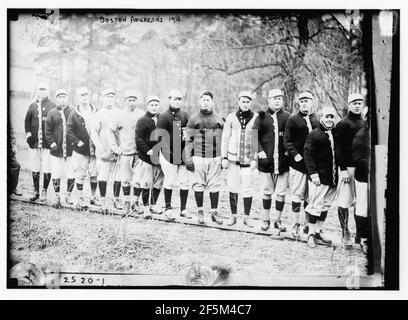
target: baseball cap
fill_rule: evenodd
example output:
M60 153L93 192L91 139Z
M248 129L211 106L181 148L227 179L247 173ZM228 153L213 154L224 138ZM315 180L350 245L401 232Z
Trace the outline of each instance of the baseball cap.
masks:
M237 98L245 97L249 98L251 101L253 98L252 93L249 91L242 91L239 93L239 97Z
M37 85L37 89L43 89L48 90L49 88L48 83L47 83L43 81L39 82Z
M89 92L87 88L85 87L81 87L77 89L77 93L78 95L89 94Z
M68 92L64 89L60 89L56 91L55 96L56 97L57 97L62 94L67 95L68 95Z
M148 96L146 100L146 104L147 104L152 101L155 101L160 102L160 98L159 97L154 95L149 95L151 96Z
M111 88L103 90L102 95L104 96L109 94L113 94L116 95L116 92L112 89Z
M363 96L362 95L358 93L353 93L355 94L350 94L348 97L348 104L354 101L359 100L364 100Z
M207 90L202 92L201 91L200 98L204 95L207 95L211 97L212 100L213 98L213 93Z
M305 99L309 99L313 100L314 98L312 93L308 91L303 91L305 92L300 93L300 96L299 94L298 100Z
M336 117L337 113L335 109L332 107L323 107L321 110L321 114L326 114L326 115L330 114Z
M182 98L182 94L180 90L175 89L171 89L173 90L170 90L168 97Z
M124 97L125 99L129 97L132 97L139 98L139 94L134 90L127 90L125 93Z
M281 91L283 90L277 89L274 89L270 90L268 94L269 98L280 96L284 96L283 92Z

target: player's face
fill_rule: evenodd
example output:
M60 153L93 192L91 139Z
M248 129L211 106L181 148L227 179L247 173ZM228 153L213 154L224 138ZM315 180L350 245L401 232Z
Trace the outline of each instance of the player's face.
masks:
M44 88L39 88L37 91L37 96L40 101L41 101L46 98L48 97L48 90Z
M251 108L252 102L252 100L247 97L242 97L240 98L239 99L239 103L238 101L239 106L242 111L247 111Z
M154 100L155 101L150 101L147 105L147 111L151 113L152 114L157 114L159 110L160 107L159 102Z
M200 99L200 108L203 110L210 111L212 109L213 105L213 101L210 96L206 95L203 95Z
M277 96L273 97L269 97L269 105L274 111L278 110L283 107L284 101L282 96Z
M138 99L135 97L127 97L125 100L126 107L132 111L136 108Z
M68 101L68 96L64 94L61 94L56 97L56 103L58 106L62 106L63 107L67 105Z
M79 100L80 104L88 104L89 102L89 97L88 93L84 93L80 95L79 96Z
M114 104L115 99L115 95L111 93L106 95L103 98L103 105L106 107L112 107Z
M361 100L354 100L356 101L352 101L348 106L349 111L355 114L361 114L363 107L363 101Z
M334 115L330 113L323 113L322 116L321 121L326 128L330 129L334 127L335 123L335 115Z
M299 109L302 113L309 114L311 112L313 105L313 100L308 98L303 98L299 100Z
M178 97L170 97L169 100L169 104L172 108L177 109L179 109L181 106L182 102L182 98Z

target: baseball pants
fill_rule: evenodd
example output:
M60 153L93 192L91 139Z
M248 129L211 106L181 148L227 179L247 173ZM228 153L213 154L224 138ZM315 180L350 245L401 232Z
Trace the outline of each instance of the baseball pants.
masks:
M121 155L118 165L118 170L117 177L118 181L121 181L123 186L130 186L134 173L133 164L136 156L137 155L134 154L130 155Z
M346 208L350 208L355 200L355 177L354 179L355 168L353 167L347 167L347 170L350 176L350 181L347 183L342 182L340 177L339 179L340 179L338 186L338 193L337 204L339 207ZM339 169L339 178L340 176L340 167Z
M292 197L292 201L297 203L301 202L306 199L307 185L307 174L299 171L290 167L289 172L289 193L290 193Z
M192 187L194 191L201 192L207 189L211 192L217 192L220 190L222 181L221 172L221 157L209 158L205 158L193 156L194 169L194 173L192 175Z
M309 202L305 210L305 211L314 216L320 217L322 211L328 211L331 207L334 199L336 195L336 187L321 184L317 186L309 180L308 184L309 190Z
M72 164L72 157L58 157L50 155L50 160L51 174L53 179L58 179L64 176L67 178L74 178L75 176L74 170Z
M368 217L368 183L362 182L355 180L356 199L356 203L355 214L358 216L364 217Z
M178 165L172 164L165 159L161 152L159 157L160 163L164 176L163 187L167 189L173 189L178 187L183 190L188 190L189 188L190 172L187 170L185 165Z
M75 173L76 182L79 184L84 184L85 177L89 176L92 182L96 182L97 178L96 158L94 157L83 155L73 151L71 162Z
M45 173L50 173L51 168L50 165L50 156L49 149L41 148L32 148L34 149L30 149L29 148L30 152L31 172L39 172L41 171Z
M271 196L274 192L276 196L284 197L287 194L289 186L289 175L287 171L281 174L275 174L271 173L259 172L259 176L261 180L261 188L264 196Z
M132 184L135 188L150 189L151 187L155 189L159 189L162 187L164 178L163 173L159 165L152 165L140 159L138 159L136 163L134 169L133 167L134 172L132 180Z
M226 179L227 181L227 187L230 193L240 193L243 198L252 197L253 195L253 187L255 182L256 170L249 167L242 167L234 163L229 162L228 166Z
M100 159L96 159L96 163L98 175L98 181L109 181L110 179L115 180L117 173L118 165L117 161L107 161Z

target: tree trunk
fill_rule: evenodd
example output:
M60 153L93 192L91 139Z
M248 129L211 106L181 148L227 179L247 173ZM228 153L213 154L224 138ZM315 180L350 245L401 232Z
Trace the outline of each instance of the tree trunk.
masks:
M286 100L286 107L285 109L292 114L295 108L294 104L295 98L295 93L297 90L297 85L296 81L292 75L290 75L287 79L284 84L284 89Z
M309 37L309 30L308 25L309 17L303 14L297 16L297 23L299 39L299 44L296 52L294 58L291 71L289 69L289 74L284 83L284 87L286 94L286 108L291 114L294 110L295 92L299 91L298 90L298 82L296 76L300 68L303 67L305 54L308 45ZM289 50L288 48L283 50Z

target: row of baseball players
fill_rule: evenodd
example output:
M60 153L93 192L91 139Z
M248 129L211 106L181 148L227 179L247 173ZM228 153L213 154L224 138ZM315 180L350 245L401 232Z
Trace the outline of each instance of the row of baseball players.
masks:
M168 219L174 219L175 212L172 208L172 191L179 187L180 203L180 217L192 219L186 207L189 190L192 186L197 207L198 223L204 223L204 191L208 189L211 208L209 214L212 220L218 224L225 223L218 212L219 194L222 183L222 169L226 169L226 177L231 213L226 225L233 226L237 221L238 194L242 195L245 215L244 224L248 227L254 227L250 214L254 192L259 184L262 192L263 230L270 229L272 197L275 194L275 213L273 227L286 232L280 221L286 197L290 193L294 223L292 233L298 237L301 230L300 214L302 201L305 208L305 226L302 230L308 234L308 245L313 247L319 242L331 242L322 230L327 213L337 194L338 212L344 243L351 242L348 227L349 210L355 203L356 241L366 248L368 233L367 205L368 151L367 129L363 117L363 98L359 93L348 96L348 115L336 124L337 113L332 107L322 107L319 119L314 111L314 95L307 90L298 96L299 110L292 115L284 109L284 93L279 89L269 90L267 110L258 112L252 110L252 92L243 91L238 95L238 107L224 119L214 109L213 92L203 91L199 97L200 110L191 117L182 107L183 96L179 90L170 90L168 97L169 108L159 115L160 97L150 95L146 101L146 110L141 110L140 95L131 90L125 93L123 108L117 107L115 90L103 90L101 108L97 109L89 103L89 92L85 87L77 90L78 104L74 109L68 105L68 91L61 89L56 91L56 105L49 100L47 84L39 84L37 92L37 100L28 109L25 121L25 131L31 154L32 174L35 193L32 202L40 198L40 171L44 172L41 200L45 199L51 176L56 197L55 207L60 207L61 176L67 176L66 202L72 203L71 194L76 183L79 209L86 207L83 192L85 177L90 177L91 204L97 204L96 191L99 186L101 209L105 214L109 207L106 197L108 181L113 181L113 206L121 209L119 196L122 189L124 200L124 213L135 212L149 217L163 212L156 204L162 187L164 191L165 213Z

